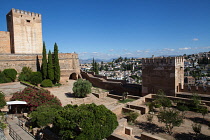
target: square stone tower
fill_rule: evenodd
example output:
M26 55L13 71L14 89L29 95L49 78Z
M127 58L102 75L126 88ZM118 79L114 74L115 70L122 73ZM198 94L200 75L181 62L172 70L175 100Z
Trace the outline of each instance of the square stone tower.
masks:
M11 53L20 54L41 54L42 52L43 43L42 38L42 23L41 14L34 13L16 9L12 9L6 16L7 20L7 29L10 34Z
M175 96L176 92L180 91L179 90L180 84L182 89L184 85L184 58L182 57L157 57L155 58L150 58L142 59L142 95L150 94L151 93L156 94L159 89L162 89L166 95L171 96Z

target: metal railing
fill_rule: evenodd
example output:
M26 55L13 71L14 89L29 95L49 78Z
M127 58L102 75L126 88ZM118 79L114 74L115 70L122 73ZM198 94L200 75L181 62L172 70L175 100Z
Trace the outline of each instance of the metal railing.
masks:
M24 140L10 127L12 126L8 125L9 129L9 135L15 140Z
M23 121L18 118L18 125L26 132L32 137L35 139L35 136L29 132L26 128L25 126L24 128L24 121Z

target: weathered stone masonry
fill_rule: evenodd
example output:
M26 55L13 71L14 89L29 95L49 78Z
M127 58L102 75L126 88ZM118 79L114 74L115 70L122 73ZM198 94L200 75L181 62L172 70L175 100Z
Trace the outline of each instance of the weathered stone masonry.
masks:
M175 93L180 91L179 90L180 86L178 85L181 85L181 89L183 89L184 81L184 58L182 57L165 57L161 58L155 57L157 58L148 58L142 59L142 94L145 95L151 93L156 94L159 89L165 90L164 91L166 95L175 96Z
M1 71L8 68L12 68L16 69L19 74L23 67L30 67L33 71L37 71L37 66L38 62L41 66L43 44L42 37L42 18L41 14L34 13L16 9L12 9L6 16L7 20L7 28L8 32L0 31L0 69ZM65 81L69 79L77 79L81 77L79 63L78 54L72 53L59 53L59 60L61 72L61 80Z
M28 67L32 68L33 71L37 71L37 62L39 61L40 66L42 62L42 55L30 54L0 54L0 69L1 71L8 68L12 68L16 69L18 73L21 72L22 68L24 67ZM59 60L61 72L61 77L65 77L69 78L73 75L77 77L72 77L72 79L77 79L80 74L79 64L78 55L73 53L59 53Z

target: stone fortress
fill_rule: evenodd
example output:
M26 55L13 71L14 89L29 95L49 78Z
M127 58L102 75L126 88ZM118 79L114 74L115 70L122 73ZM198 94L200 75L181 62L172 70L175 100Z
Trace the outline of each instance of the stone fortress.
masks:
M40 63L41 66L43 42L42 37L42 18L41 14L34 13L16 9L12 9L6 16L7 24L7 31L0 31L0 71L1 71L7 68L12 68L16 69L18 73L21 72L22 67L31 67L33 71L37 71L37 68ZM80 76L80 70L79 63L78 54L74 53L59 53L59 60L61 71L61 80L65 81L68 79L78 79Z
M142 59L142 95L147 95L145 94L151 93L156 94L159 89L161 89L168 95L173 96L182 89L184 88L184 58L182 57L154 57L150 58L146 58Z

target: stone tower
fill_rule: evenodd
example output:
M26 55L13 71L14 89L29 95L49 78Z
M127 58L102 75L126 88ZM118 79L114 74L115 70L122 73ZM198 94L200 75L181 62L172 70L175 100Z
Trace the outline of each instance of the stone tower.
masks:
M33 13L21 10L16 9L12 9L6 16L7 20L7 29L9 33L10 31L10 39L11 53L20 54L41 54L42 52L43 41L42 40L42 23L41 14Z
M142 59L142 82L143 80L142 87L142 94L145 95L151 93L156 94L159 89L162 89L165 93L167 95L171 96L175 96L176 92L180 91L179 90L180 84L182 89L184 85L184 58L182 57L167 57L159 58L161 57L157 57L155 58L150 58Z

